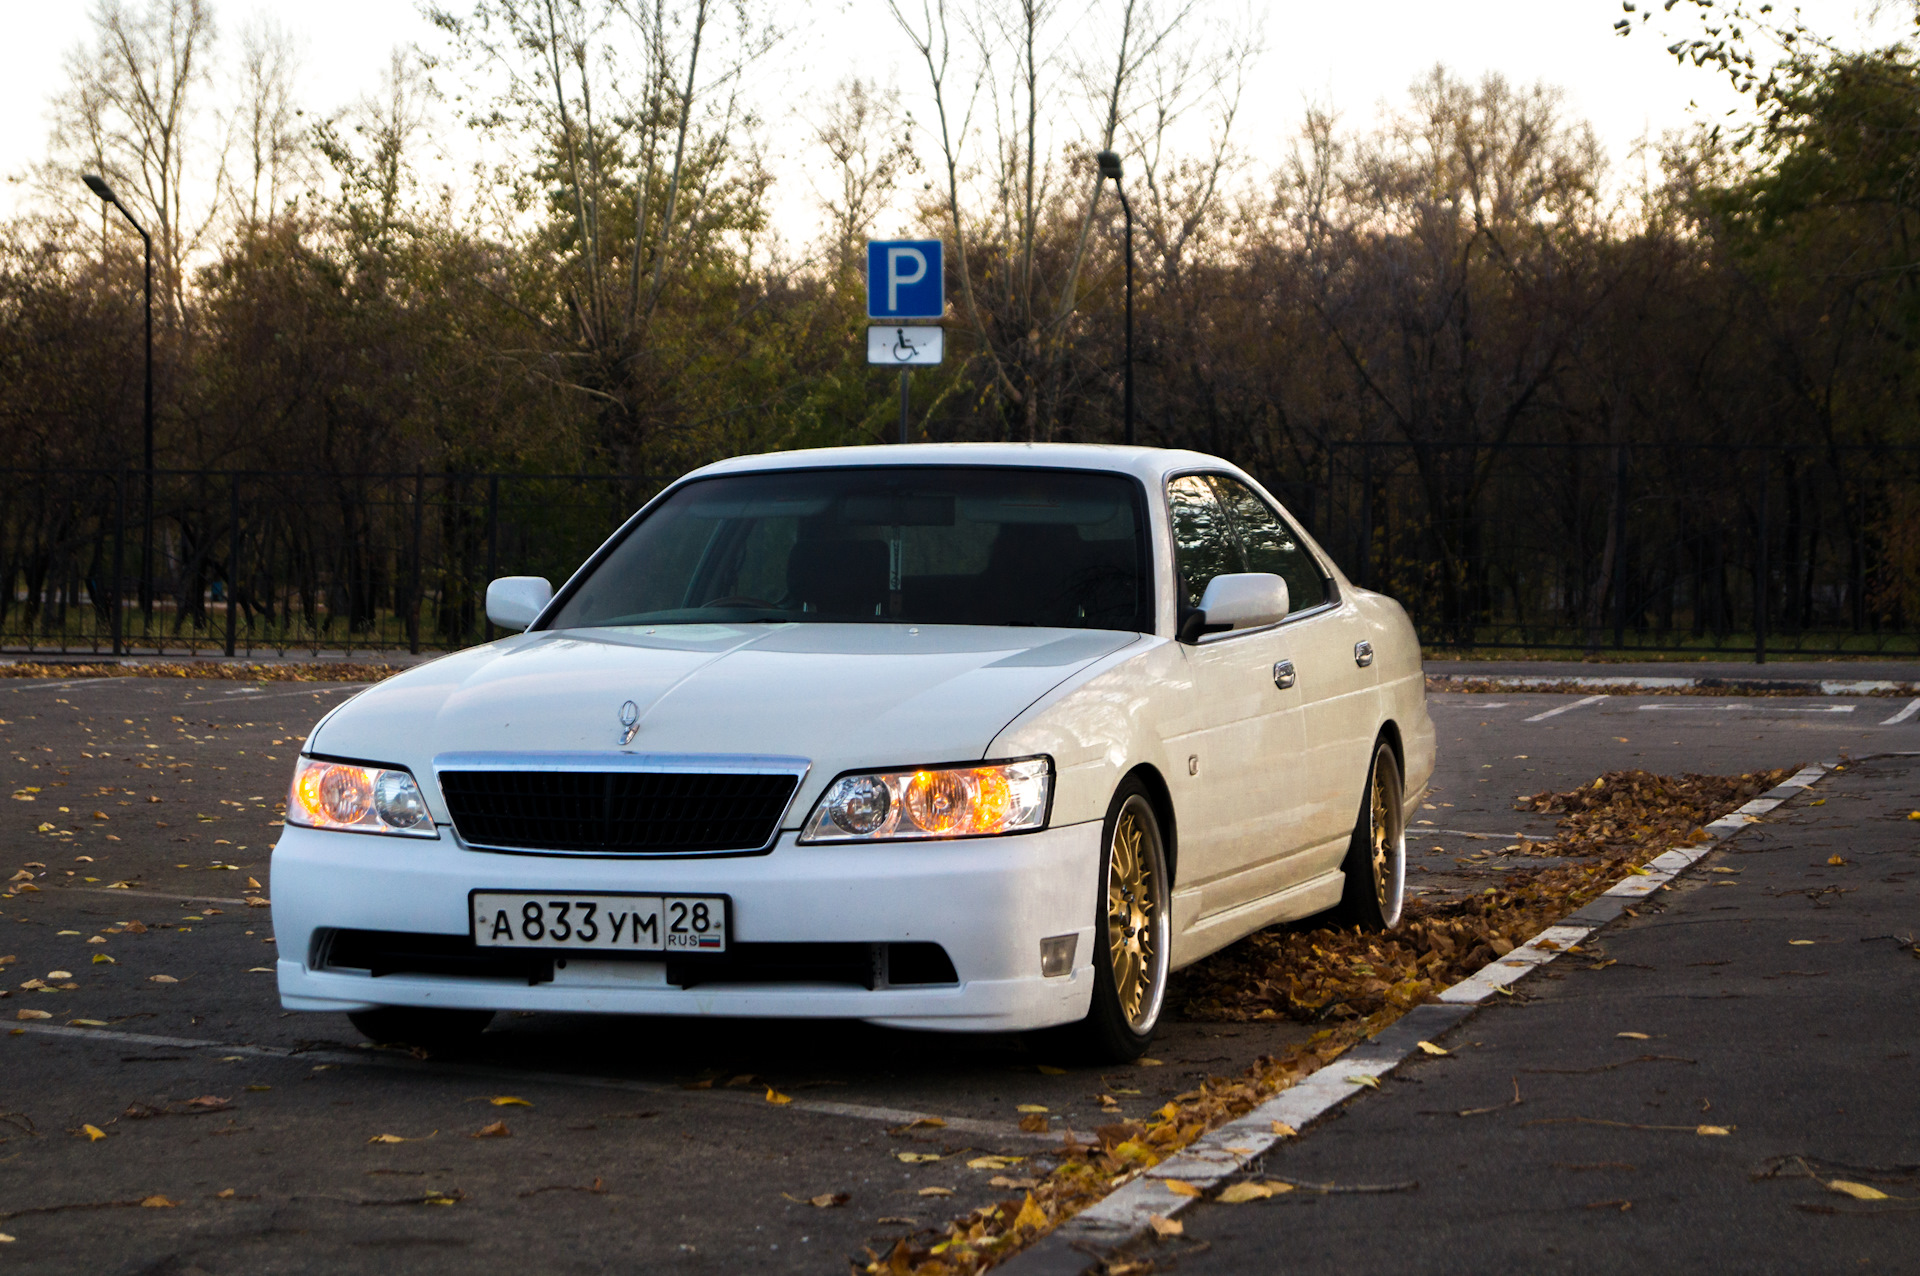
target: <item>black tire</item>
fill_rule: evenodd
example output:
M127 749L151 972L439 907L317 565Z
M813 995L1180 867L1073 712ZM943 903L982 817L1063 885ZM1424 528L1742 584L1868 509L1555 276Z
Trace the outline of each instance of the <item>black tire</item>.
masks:
M1030 1046L1044 1056L1089 1063L1126 1063L1141 1056L1151 1041L1159 1020L1169 972L1170 926L1170 876L1158 817L1143 783L1130 777L1115 793L1103 826L1103 849L1095 907L1094 981L1089 1012L1083 1020L1030 1035Z
M1389 931L1400 923L1404 900L1405 860L1404 785L1397 759L1389 743L1383 739L1376 744L1350 846L1342 866L1345 876L1342 900L1333 913L1338 924L1356 926L1365 931Z
M418 1007L390 1006L348 1013L351 1024L369 1039L379 1044L404 1044L446 1053L475 1043L494 1017L493 1011Z

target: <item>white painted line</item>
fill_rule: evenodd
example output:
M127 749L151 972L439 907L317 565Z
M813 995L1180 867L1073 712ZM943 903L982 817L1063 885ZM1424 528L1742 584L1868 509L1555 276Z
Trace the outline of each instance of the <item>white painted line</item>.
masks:
M1201 1137L1195 1143L1126 1184L996 1268L1009 1276L1065 1271L1068 1256L1099 1258L1095 1248L1110 1249L1149 1233L1154 1217L1171 1218L1203 1198L1171 1194L1165 1181L1177 1180L1209 1192L1284 1139L1273 1131L1277 1122L1297 1132L1387 1076L1418 1049L1411 1041L1390 1053L1377 1040L1359 1045L1241 1117ZM1815 764L1707 827L1711 840L1669 850L1648 863L1646 876L1631 875L1606 894L1638 898L1652 892L1711 851L1722 840L1808 786L1838 763ZM1564 923L1550 926L1523 945L1440 993L1439 1001L1462 1015L1593 934L1600 926ZM1415 1016L1429 1015L1439 1009L1432 1004L1416 1007L1381 1033L1383 1038ZM1433 1030L1435 1038L1461 1021L1457 1019Z
M1409 836L1454 836L1480 840L1494 840L1515 841L1528 837L1520 833L1486 833L1447 829L1416 827L1407 831Z
M13 1024L15 1030L31 1034L144 1046L208 1051L296 1062L311 1061L339 1066L382 1067L491 1080L683 1096L699 1102L721 1101L765 1110L771 1107L758 1093L742 1090L686 1090L676 1084L517 1069L396 1057L380 1051L306 1050L47 1024ZM790 1103L774 1108L899 1125L927 1119L935 1115L906 1109L796 1098ZM1025 1133L1012 1124L959 1117L940 1117L947 1129L990 1137L1052 1144L1062 1142L1065 1135Z
M1773 707L1761 702L1749 704L1705 705L1701 706L1683 705L1638 705L1639 711L1674 712L1751 712L1796 713L1853 713L1858 706L1844 705L1809 707Z
M1605 695L1594 695L1569 704L1560 706L1524 719L1528 723L1538 722L1606 699Z
M1881 725L1895 725L1909 720L1915 717L1916 713L1920 713L1920 697L1916 697L1897 713L1882 722Z

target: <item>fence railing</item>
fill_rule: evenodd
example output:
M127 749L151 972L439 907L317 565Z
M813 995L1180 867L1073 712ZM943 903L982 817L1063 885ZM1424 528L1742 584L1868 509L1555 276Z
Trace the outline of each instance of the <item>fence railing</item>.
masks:
M1898 540L1899 493L1920 491L1920 449L1774 446L1337 444L1296 473L1260 475L1359 582L1401 599L1429 647L1729 654L1914 654L1920 651L1920 614L1894 587L1888 546ZM485 583L501 573L565 577L665 480L633 475L164 471L154 474L150 521L143 471L0 469L0 648L16 653L282 654L454 649L495 637L484 616Z

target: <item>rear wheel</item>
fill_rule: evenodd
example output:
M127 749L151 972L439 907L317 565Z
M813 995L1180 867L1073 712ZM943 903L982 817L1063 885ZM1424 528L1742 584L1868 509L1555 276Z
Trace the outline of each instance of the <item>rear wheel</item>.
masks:
M404 1044L445 1052L474 1044L495 1015L493 1011L418 1007L389 1006L349 1013L348 1017L356 1029L373 1042L388 1044Z
M1168 976L1170 883L1159 820L1142 784L1130 779L1117 791L1104 824L1104 850L1097 901L1093 987L1089 1014L1081 1021L1034 1035L1033 1044L1037 1050L1092 1062L1126 1062L1141 1056L1150 1042L1158 1022Z
M1343 866L1346 881L1336 920L1369 931L1390 930L1399 924L1403 907L1405 868L1404 787L1397 759L1390 745L1383 739L1377 742L1361 808Z

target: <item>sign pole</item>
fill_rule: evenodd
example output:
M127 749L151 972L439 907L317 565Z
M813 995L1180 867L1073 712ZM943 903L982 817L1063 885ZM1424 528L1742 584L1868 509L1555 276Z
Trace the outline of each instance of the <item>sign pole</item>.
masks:
M902 445L909 443L910 370L902 367L900 374L900 430L899 441Z

